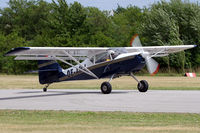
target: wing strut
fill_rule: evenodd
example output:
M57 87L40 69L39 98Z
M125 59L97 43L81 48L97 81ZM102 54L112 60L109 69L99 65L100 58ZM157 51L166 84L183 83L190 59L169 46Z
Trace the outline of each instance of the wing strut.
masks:
M57 60L59 60L64 63L71 66L72 67L74 67L79 70L82 71L82 72L94 77L94 76L89 73L86 71L80 68L75 66L70 63L69 63L66 61L58 57L53 57ZM96 75L95 78L98 78Z
M83 68L80 68L66 61L61 58L57 57L54 56L55 59L58 60L59 60L64 63L76 68L77 69L93 77L97 79L99 79L96 75L84 66L76 59L67 52L65 51L63 51L68 57L74 61Z
M99 79L96 75L84 66L75 58L67 52L66 51L62 51L68 56L70 57L68 58L70 58L83 68L84 68L86 72L91 73L88 75L90 75L98 79Z

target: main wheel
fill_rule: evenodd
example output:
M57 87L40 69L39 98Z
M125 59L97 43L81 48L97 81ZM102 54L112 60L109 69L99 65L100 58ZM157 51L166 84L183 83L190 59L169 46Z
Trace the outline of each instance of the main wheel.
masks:
M103 82L101 85L101 91L103 94L107 94L111 93L112 89L112 87L110 83L108 82Z
M146 92L147 91L149 86L147 81L146 80L142 80L138 83L138 87L137 85L139 91L142 92Z

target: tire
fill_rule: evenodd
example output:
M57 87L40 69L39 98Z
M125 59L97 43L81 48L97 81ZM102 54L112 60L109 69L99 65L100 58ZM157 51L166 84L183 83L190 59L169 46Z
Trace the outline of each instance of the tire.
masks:
M149 86L147 81L145 80L141 80L139 84L138 82L138 87L137 85L139 92L146 92L148 90Z
M101 85L101 92L104 94L110 94L112 90L112 87L110 83L108 82L103 82Z
M47 92L47 88L45 88L47 87L43 88L43 92Z

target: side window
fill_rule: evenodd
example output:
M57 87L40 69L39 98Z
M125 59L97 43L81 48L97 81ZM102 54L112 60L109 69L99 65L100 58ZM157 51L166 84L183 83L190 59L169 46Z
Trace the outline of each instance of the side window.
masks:
M109 53L107 52L103 52L105 53L101 53L94 56L90 58L90 61L95 64L98 63L102 62L109 61L116 58L119 54L113 53L109 55Z
M107 52L103 52L105 53L97 54L95 57L96 60L95 63L98 63L106 61L108 57L109 57Z

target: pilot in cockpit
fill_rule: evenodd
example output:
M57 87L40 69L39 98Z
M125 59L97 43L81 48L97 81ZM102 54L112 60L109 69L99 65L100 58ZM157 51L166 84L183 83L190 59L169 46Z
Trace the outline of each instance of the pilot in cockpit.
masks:
M114 56L115 52L113 50L109 50L108 53L108 55L106 61L109 61L114 59L115 57Z

